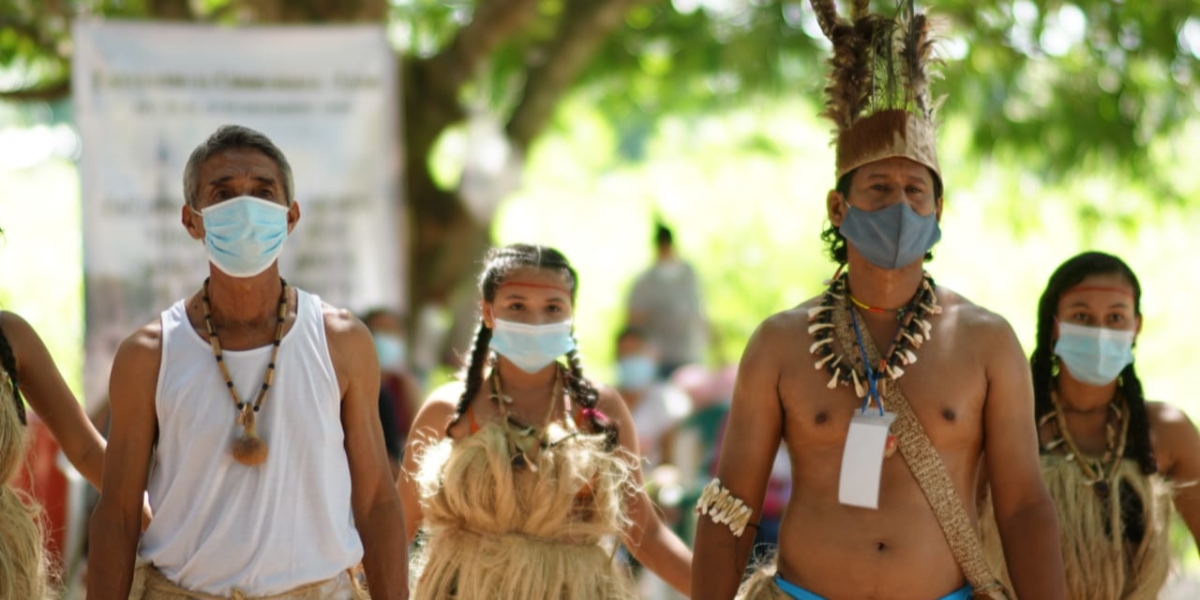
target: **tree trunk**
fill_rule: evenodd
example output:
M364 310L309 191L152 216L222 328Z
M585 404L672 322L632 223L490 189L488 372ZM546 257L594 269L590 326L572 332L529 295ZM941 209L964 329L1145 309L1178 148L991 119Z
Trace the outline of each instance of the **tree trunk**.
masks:
M534 4L531 0L484 0L479 10L495 13L481 16L505 21L502 28L477 18L467 25L453 44L433 58L414 60L401 57L401 80L403 87L403 115L400 134L404 144L404 197L396 199L408 222L408 294L409 314L414 315L429 302L444 302L459 281L471 274L473 264L487 245L490 223L476 223L466 211L457 193L439 188L431 175L428 158L442 131L465 117L458 99L458 90L474 73L479 63L514 27L523 25L519 8L527 14ZM385 22L388 4L386 0L243 0L236 9L241 19L256 22L283 23L310 23Z

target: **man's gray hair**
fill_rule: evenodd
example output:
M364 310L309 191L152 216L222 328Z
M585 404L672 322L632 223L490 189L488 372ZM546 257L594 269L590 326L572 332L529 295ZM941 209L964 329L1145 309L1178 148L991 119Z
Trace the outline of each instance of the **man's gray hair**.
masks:
M275 162L283 176L284 193L289 207L294 200L294 179L290 165L281 150L264 134L243 126L235 125L223 125L193 151L186 164L183 175L183 185L186 203L195 208L199 193L199 185L197 172L200 165L213 155L226 150L240 148L257 150Z

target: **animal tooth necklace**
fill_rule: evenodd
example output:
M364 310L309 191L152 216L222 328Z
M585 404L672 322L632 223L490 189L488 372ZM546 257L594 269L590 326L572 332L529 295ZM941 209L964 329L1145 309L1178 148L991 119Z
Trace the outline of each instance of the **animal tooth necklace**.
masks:
M271 358L264 376L264 381L253 404L244 402L237 391L224 360L223 352L218 335L212 321L209 294L209 279L205 279L202 295L205 323L214 357L226 384L227 389L238 412L236 421L243 429L242 433L233 443L232 454L239 463L250 466L261 464L266 460L268 452L267 445L259 436L256 429L256 417L273 382L277 361L287 315L288 285L284 279L280 279L282 287L277 316L277 322Z
M809 332L814 340L809 349L817 359L814 363L814 369L825 369L831 376L827 388L834 389L839 384L848 386L852 383L857 397L867 399L867 403L877 403L882 411L882 390L904 375L904 368L917 362L916 350L931 338L932 326L928 319L942 312L937 300L934 280L926 273L908 306L897 309L899 325L885 354L878 358L878 363L864 355L867 351L854 352L860 345L857 340L858 316L853 312L857 303L849 293L848 273L842 273L833 279L819 303L808 310ZM898 445L894 436L889 436L887 444L887 456L893 455ZM835 349L834 343L835 333L841 350Z

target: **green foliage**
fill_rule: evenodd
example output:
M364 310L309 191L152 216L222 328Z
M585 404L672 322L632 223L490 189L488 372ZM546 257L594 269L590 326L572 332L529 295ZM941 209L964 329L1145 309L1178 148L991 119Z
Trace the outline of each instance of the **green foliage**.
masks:
M1178 128L1200 109L1200 39L1185 40L1184 32L1189 16L1200 12L1200 3L1193 0L1111 2L1107 0L1082 0L1077 2L1019 0L1015 2L952 0L931 4L930 12L943 18L944 81L934 89L946 96L946 117L967 116L975 126L970 137L972 149L985 155L999 153L1031 164L1045 181L1057 181L1073 172L1114 166L1154 181L1157 200L1179 200L1182 196L1145 150L1165 134ZM709 2L652 3L630 13L629 26L612 38L587 75L606 92L602 104L611 115L641 125L656 115L708 110L744 103L749 96L785 96L794 93L808 98L820 98L827 44L819 33L807 1L723 2L721 11L705 8ZM682 14L676 6L698 4L703 7ZM1200 38L1200 21L1191 16L1194 37ZM891 11L891 3L876 2L876 10Z
M1196 15L1200 4L1192 0L1154 2L1087 0L1075 2L1021 0L1009 3L944 2L938 10L950 16L968 49L962 60L948 62L947 89L952 91L946 109L974 117L973 147L985 154L998 151L1011 157L1034 158L1040 175L1050 182L1081 170L1116 167L1154 181L1158 199L1177 199L1180 194L1144 151L1155 140L1183 125L1200 107L1198 48L1186 48L1182 34L1189 15Z
M620 160L612 142L616 128L605 134L599 107L584 97L564 104L559 120L530 157L524 188L503 205L494 225L497 243L540 242L562 249L581 271L581 293L575 321L589 365L602 377L609 373L613 339L624 319L624 301L634 277L652 261L652 219L657 212L674 228L681 254L695 265L702 279L707 310L721 338L711 360L736 363L751 333L765 317L815 296L835 269L818 237L826 222L824 198L833 181L833 157L824 123L816 120L816 106L802 101L758 102L720 115L671 117L660 121L645 142L646 161L633 164ZM1191 276L1194 232L1200 225L1196 208L1156 205L1149 187L1137 177L1119 172L1086 172L1059 183L1046 183L1015 159L958 160L970 143L971 122L962 116L944 126L941 148L946 164L947 202L942 224L944 236L929 267L936 280L1008 319L1027 350L1032 350L1037 298L1055 266L1078 252L1092 248L1122 255L1138 273L1143 285L1145 326L1138 347L1138 365L1150 397L1176 402L1193 415L1200 415L1188 377L1190 349L1187 308L1176 299L1200 294L1200 281ZM1200 175L1177 181L1185 194L1200 195ZM1200 125L1172 136L1172 143L1193 139Z
M1119 168L1152 180L1157 201L1178 201L1183 197L1147 151L1160 137L1184 124L1200 107L1200 4L1196 0L946 0L926 5L945 20L945 81L935 87L947 96L946 117L966 115L972 121L971 148L985 155L1019 156L1046 181L1054 182L1080 169ZM617 126L622 156L636 160L644 155L646 141L657 120L669 115L732 108L758 97L820 97L828 44L817 29L811 7L803 0L661 0L634 5L621 28L599 50L578 84ZM42 3L29 0L0 0L0 90L44 89L62 83L69 74L70 22L85 11L108 18L146 18L150 1L138 0ZM503 112L515 102L530 66L543 62L560 20L578 7L575 0L541 0L530 23L490 54L485 72L462 93ZM428 58L443 50L475 15L475 1L393 0L389 3L389 29L400 53ZM246 0L202 0L189 3L195 19L234 22ZM894 11L893 1L873 3L880 12Z
M431 56L451 41L460 24L461 15L470 13L473 4L470 0L452 1L422 0L396 0L391 3L389 19L394 41L400 51L409 55L423 57Z
M0 167L0 227L4 227L4 235L0 237L0 272L4 272L4 283L0 290L0 309L15 312L30 322L48 347L59 369L78 398L82 398L83 324L83 304L82 249L78 180L72 164L56 159L27 170L7 170Z

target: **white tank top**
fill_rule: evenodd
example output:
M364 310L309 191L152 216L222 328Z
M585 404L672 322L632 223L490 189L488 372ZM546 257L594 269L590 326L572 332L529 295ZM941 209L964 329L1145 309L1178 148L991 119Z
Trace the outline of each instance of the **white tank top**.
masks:
M257 429L269 449L267 461L254 467L235 462L230 447L241 427L235 423L236 411L209 345L189 324L184 300L162 313L162 352L156 399L159 438L147 488L154 517L141 542L139 555L184 589L228 597L235 589L248 596L271 595L333 577L361 561L363 550L352 516L350 472L344 444L339 387L328 350L320 299L298 289L297 320L281 342L273 384L257 417ZM273 346L243 351L224 350L224 360L241 398L252 402L261 386Z

